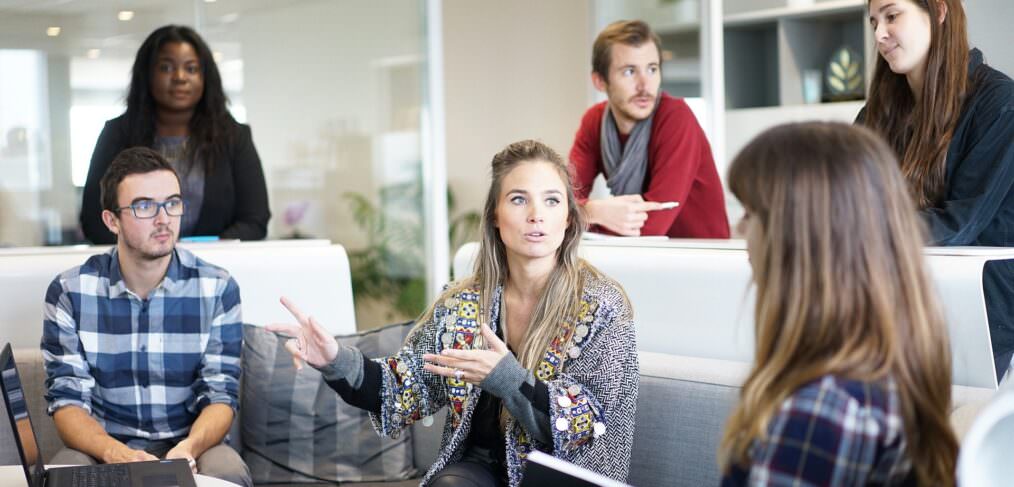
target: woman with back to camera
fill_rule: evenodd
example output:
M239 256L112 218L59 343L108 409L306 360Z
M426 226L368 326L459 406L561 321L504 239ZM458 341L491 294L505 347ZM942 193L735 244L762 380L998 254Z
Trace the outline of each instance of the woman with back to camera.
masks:
M133 67L125 114L107 122L96 144L84 189L80 221L86 238L95 244L115 243L115 238L101 221L99 182L114 157L126 147L144 146L156 149L171 162L180 176L182 194L186 208L181 225L180 236L216 236L229 239L256 240L265 238L270 216L266 186L261 162L254 146L249 126L237 123L226 107L227 100L217 66L209 47L197 33L187 26L167 25L152 32L139 48Z
M370 412L378 432L391 437L421 419L425 425L443 406L449 406L440 454L426 474L423 485L444 486L518 485L521 481L526 454L535 448L620 481L626 478L629 468L639 376L631 307L622 288L577 255L585 223L574 196L565 162L555 151L536 141L522 141L510 145L492 158L492 180L482 216L482 237L473 275L450 285L419 319L398 354L378 360L367 360L357 348L339 346L320 325L283 299L300 325L269 325L267 329L296 337L285 343L297 362L304 361L322 371L326 381L347 402Z
M895 152L908 185L928 226L930 244L950 246L1014 246L1014 95L1014 80L985 64L979 49L969 50L965 13L960 0L869 0L869 15L879 53L867 103L856 120L884 137ZM997 378L1003 377L1014 354L1014 260L989 261L982 276Z
M951 361L947 332L923 263L922 246L924 231L890 148L871 132L863 128L831 123L806 123L776 127L755 138L732 162L728 178L731 190L746 210L737 230L745 236L756 290L754 364L740 392L740 400L726 426L720 449L724 485L822 485L845 486L953 485L958 444L949 422L951 398Z

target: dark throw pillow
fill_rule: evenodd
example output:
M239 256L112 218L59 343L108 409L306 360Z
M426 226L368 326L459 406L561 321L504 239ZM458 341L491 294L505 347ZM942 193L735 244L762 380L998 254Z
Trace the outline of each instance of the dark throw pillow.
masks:
M249 467L254 483L286 483L328 481L334 482L406 480L417 474L413 461L411 431L406 431L396 440L380 437L374 430L366 412L346 403L323 381L319 372L308 366L297 372L283 340L257 326L245 325L242 363L241 414L243 457ZM369 358L392 355L400 346L413 323L407 322L353 335L336 337L340 343L357 347Z

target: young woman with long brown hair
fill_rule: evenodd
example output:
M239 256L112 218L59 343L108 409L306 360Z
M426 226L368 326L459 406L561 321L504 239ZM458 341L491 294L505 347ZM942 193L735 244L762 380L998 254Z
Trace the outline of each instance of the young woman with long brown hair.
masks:
M326 331L283 299L301 324L269 326L269 330L285 332L296 337L285 344L294 357L321 370L326 381L349 403L370 411L379 434L395 435L416 421L424 420L449 405L440 455L426 474L422 485L445 486L519 485L526 454L535 448L618 480L625 480L629 468L639 376L631 307L621 287L578 256L577 249L585 227L563 159L554 150L536 141L522 141L510 145L492 158L492 179L482 219L482 238L473 275L451 285L421 317L397 355L377 360L366 360L356 348L340 347Z
M960 0L869 0L869 15L879 53L867 103L857 120L884 137L895 152L908 185L928 226L930 244L951 246L1014 246L1014 83L1008 76L986 65L978 48L969 50L965 14ZM983 282L997 377L1001 378L1009 367L1014 349L1014 261L993 261L986 265Z
M756 289L755 328L755 363L741 390L739 402L727 424L719 452L726 485L953 485L958 444L947 417L951 400L951 361L946 329L923 264L922 241L924 231L890 148L866 128L817 122L776 127L758 136L733 160L729 173L730 189L747 210L738 228L745 235Z

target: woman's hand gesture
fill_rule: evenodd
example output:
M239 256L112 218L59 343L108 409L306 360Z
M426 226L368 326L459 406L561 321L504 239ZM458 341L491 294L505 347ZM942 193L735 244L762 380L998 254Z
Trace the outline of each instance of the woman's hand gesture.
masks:
M462 350L446 348L439 354L424 354L423 359L427 362L424 366L424 370L445 377L453 377L474 384L480 384L489 374L509 351L507 345L484 323L479 326L481 334L486 344L486 350Z
M283 296L280 301L298 321L299 325L289 324L270 324L264 327L268 331L285 335L288 339L285 344L285 348L292 354L294 363L297 370L301 369L303 362L319 368L331 363L337 355L339 346L335 339L313 318L302 313L293 303Z

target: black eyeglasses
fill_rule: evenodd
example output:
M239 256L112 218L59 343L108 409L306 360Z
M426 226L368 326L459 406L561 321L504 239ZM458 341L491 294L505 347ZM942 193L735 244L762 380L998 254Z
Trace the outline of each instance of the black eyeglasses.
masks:
M150 219L156 217L160 209L164 208L167 215L173 217L183 216L184 210L184 201L180 198L171 198L163 202L159 203L152 200L144 200L138 201L128 206L113 209L118 212L130 208L135 218L142 219Z

